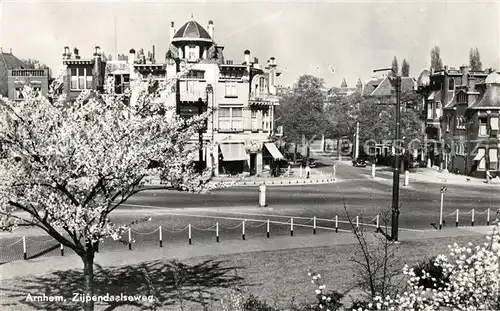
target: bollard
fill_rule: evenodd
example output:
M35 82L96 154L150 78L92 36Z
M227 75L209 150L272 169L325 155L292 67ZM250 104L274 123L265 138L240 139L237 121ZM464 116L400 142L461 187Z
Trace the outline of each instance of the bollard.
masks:
M441 230L443 225L443 210L444 194L445 190L446 192L446 187L442 187L441 190L440 210L439 223L439 230Z
M192 243L192 235L191 228L191 224L188 224L188 241L190 246Z
M245 220L243 220L242 223L242 240L245 240Z
M25 237L24 235L22 239L23 245L23 256L24 260L27 260L27 256L26 241Z
M373 162L372 167L372 169L371 174L373 179L375 178L376 170L376 166Z
M300 165L299 174L299 178L302 178L302 165Z
M491 225L490 224L490 208L488 208L487 211L487 226Z
M456 212L456 227L460 226L459 225L459 209L457 209Z
M293 236L293 217L291 217L290 228L290 235Z
M60 245L60 250L61 256L64 256L64 247L62 243Z
M359 216L356 216L356 229L359 229Z
M336 176L336 164L334 164L333 167L333 178L337 177Z
M474 226L474 224L475 218L474 220L475 216L475 211L473 208L472 210L471 225L472 226Z
M405 173L404 186L409 186L409 171L405 171Z
M316 234L316 216L314 216L313 219L313 234Z
M263 181L259 187L259 207L266 207L266 189L267 187Z
M216 242L218 243L220 239L219 238L219 225L217 221L216 226Z
M159 229L159 244L161 248L162 246L162 227L160 224Z
M288 167L287 174L289 178L291 174L291 165L289 165Z
M270 221L271 220L267 219L267 238L270 238Z
M377 233L381 231L380 229L379 216L377 213L376 218L376 231Z
M338 233L338 215L336 215L335 218L335 232Z
M129 228L128 233L128 246L129 250L132 250L132 241L131 232L131 228Z

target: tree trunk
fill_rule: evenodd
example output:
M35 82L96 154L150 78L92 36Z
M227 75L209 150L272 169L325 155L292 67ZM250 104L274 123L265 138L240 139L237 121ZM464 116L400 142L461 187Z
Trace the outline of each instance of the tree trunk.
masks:
M337 152L338 160L341 160L341 137L339 136L337 140Z
M296 161L296 157L298 149L298 147L297 143L294 143L295 147L295 148L293 159L294 164Z
M94 311L94 303L91 298L94 294L93 280L94 276L93 266L94 262L94 251L92 245L87 245L86 254L82 258L84 265L84 301L83 305L85 311Z
M308 166L309 166L310 149L310 145L308 143L306 146L306 154L305 165Z

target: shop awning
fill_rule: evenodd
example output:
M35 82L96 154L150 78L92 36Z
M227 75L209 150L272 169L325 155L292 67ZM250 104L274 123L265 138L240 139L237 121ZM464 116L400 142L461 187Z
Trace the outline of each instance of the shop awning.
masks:
M493 162L498 162L498 149L489 149L489 159L490 163Z
M248 156L245 150L244 144L242 143L223 143L225 144L220 144L220 148L222 153L223 159L223 161L243 161L248 159Z
M266 143L264 144L267 149L271 155L275 160L284 158L280 151L277 148L274 143Z
M490 121L491 123L491 130L498 131L499 129L499 118L497 117L491 117Z
M485 149L478 149L478 153L477 154L473 160L475 161L479 161L482 160L485 155Z

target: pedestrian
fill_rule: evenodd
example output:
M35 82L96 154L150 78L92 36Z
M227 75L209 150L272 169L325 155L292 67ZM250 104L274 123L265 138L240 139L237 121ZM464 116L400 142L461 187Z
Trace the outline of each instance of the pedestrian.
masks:
M310 177L310 168L308 164L306 167L306 179L309 179Z
M486 183L490 183L490 182L492 178L492 176L489 170L487 170L486 173L487 180Z

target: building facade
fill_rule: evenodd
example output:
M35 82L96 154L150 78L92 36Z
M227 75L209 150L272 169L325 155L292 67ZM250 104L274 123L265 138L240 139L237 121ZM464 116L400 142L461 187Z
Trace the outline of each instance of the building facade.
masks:
M210 20L206 29L194 20L190 20L177 30L171 22L170 34L171 42L163 60L156 62L154 47L146 57L142 49L137 52L132 48L127 56L121 54L115 61L103 60L97 46L93 58L81 60L76 49L73 56L69 55L69 48L65 48L62 61L68 68L63 88L72 100L84 89L102 89L105 77L114 77L116 93L120 93L137 83L146 83L146 79L177 81L169 90L160 95L159 100L166 100L172 111L184 118L189 118L209 110L213 112L201 137L193 137L191 144L196 144L202 141L202 159L196 151L194 161L213 170L214 175L244 174L248 175L261 174L272 167L275 161L283 157L270 139L274 128L274 109L279 103L276 84L279 73L276 62L273 56L264 64L260 64L257 58L251 59L250 50L244 50L241 63L223 59L224 46L214 42L214 24ZM131 104L138 99L132 87Z

